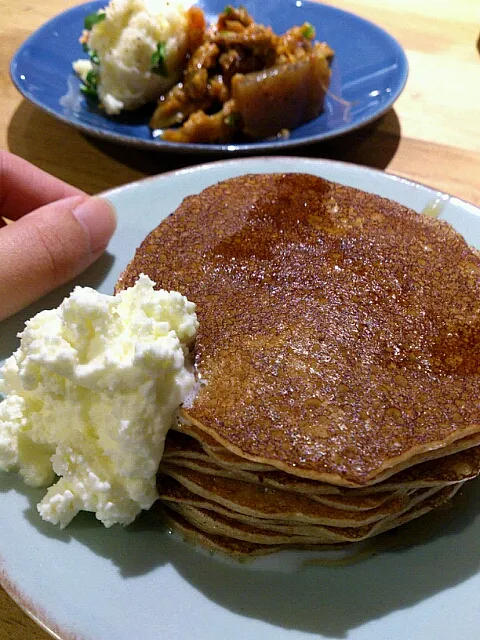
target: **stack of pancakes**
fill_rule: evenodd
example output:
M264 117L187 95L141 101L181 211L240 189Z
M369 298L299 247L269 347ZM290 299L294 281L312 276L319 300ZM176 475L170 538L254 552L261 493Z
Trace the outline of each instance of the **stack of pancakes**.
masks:
M400 525L449 501L465 482L480 473L480 257L447 223L421 216L397 203L306 174L247 175L222 182L186 199L179 208L145 239L117 285L118 290L132 285L141 273L147 273L162 288L179 290L196 303L200 326L193 352L200 388L191 405L182 408L179 423L169 432L158 477L160 501L167 520L193 540L235 555L263 554L285 548L324 548L363 540Z

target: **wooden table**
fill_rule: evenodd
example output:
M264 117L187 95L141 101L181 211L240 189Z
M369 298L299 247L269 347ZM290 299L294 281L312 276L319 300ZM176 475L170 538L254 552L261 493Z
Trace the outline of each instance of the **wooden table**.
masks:
M478 0L422 0L332 0L330 4L355 13L379 24L396 37L406 50L410 66L410 74L405 90L392 109L372 126L332 141L298 150L296 154L339 159L370 166L413 179L471 202L480 206L480 16ZM26 37L52 16L77 3L71 0L50 0L46 2L28 2L24 0L1 0L0 12L0 145L89 193L94 193L150 175L204 161L208 158L149 153L94 140L55 120L21 98L10 81L8 69L11 56ZM0 588L0 640L45 640L49 636L35 625Z

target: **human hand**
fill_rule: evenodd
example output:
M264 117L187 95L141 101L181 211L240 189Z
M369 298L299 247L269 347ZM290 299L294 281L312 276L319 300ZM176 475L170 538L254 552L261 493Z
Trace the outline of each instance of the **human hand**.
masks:
M0 321L81 273L103 253L116 227L116 218L113 208L106 200L92 197L52 176L13 154L0 150ZM10 220L12 224L6 224L3 218Z

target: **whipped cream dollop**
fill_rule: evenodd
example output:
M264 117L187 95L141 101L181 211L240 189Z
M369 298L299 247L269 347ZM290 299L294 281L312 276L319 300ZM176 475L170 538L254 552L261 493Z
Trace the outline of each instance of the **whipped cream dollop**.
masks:
M163 452L166 433L174 420L180 405L195 393L196 383L188 348L192 343L198 327L194 304L178 292L153 289L155 283L142 274L135 285L114 296L104 295L90 288L76 287L57 309L42 311L26 323L18 350L7 360L1 370L0 391L5 396L0 405L0 470L17 470L29 486L51 486L37 508L42 518L64 528L80 510L95 512L97 518L107 527L117 523L126 525L132 522L142 509L149 509L156 499L156 474Z

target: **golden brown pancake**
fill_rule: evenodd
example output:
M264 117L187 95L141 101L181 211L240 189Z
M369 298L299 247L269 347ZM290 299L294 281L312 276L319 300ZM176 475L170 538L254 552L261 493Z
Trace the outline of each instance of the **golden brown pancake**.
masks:
M385 492L422 488L459 483L477 477L480 471L480 447L476 446L441 458L426 461L403 470L380 483L361 489L343 489L341 495L352 496L356 495L370 496ZM328 485L305 479L299 479L283 472L274 472L262 476L262 480L266 485L281 489L285 488L312 495L332 494L332 491L327 491Z
M420 516L449 500L465 482L480 473L480 256L447 223L419 215L395 202L304 174L246 175L220 183L184 200L180 208L147 237L119 281L117 290L132 285L141 273L147 273L162 288L179 290L196 303L200 326L194 349L196 371L202 384L191 405L183 407L179 423L169 432L157 484L167 520L191 539L234 555L258 555L286 548L327 548L367 539Z
M359 527L337 527L317 525L304 526L299 525L294 529L281 533L278 526L272 526L270 521L252 518L248 523L236 512L220 515L217 509L203 508L179 502L172 501L168 503L169 508L179 513L198 528L208 533L219 534L242 540L264 544L341 544L361 541L372 537L390 528L393 521L405 520L406 515L410 514L409 520L435 496L450 495L453 490L438 489L427 491L422 491L412 500L410 505L394 516L385 519L379 522Z
M200 429L190 424L187 429L185 424L179 424L170 430L169 439L176 438L177 433L184 435L190 434L195 441L200 445L203 452L206 456L216 463L227 468L234 468L247 471L266 471L275 470L274 467L249 460L236 455L230 452L221 445L213 440L213 438ZM195 453L190 445L183 441L182 451L182 455L198 457L198 449L194 444ZM175 454L179 451L179 447L174 444ZM165 454L169 455L170 451L170 446Z
M192 524L178 513L163 505L161 509L161 515L164 522L181 532L184 537L184 539L195 544L200 544L208 549L208 550L221 553L230 557L245 558L260 556L269 554L291 548L312 548L312 546L306 545L267 545L255 543L251 543L226 536L212 534L208 534ZM323 551L331 549L333 545L314 545L313 548Z
M286 520L290 522L308 523L344 527L355 527L373 523L403 511L408 506L409 496L401 494L395 495L388 501L366 510L348 510L323 504L304 494L279 490L220 476L215 477L185 468L164 464L161 471L174 479L193 493L211 501L216 502L234 511L262 518ZM162 480L160 480L160 492L162 493Z
M440 455L452 445L480 433L480 258L447 223L421 216L392 201L303 174L246 175L226 181L189 198L143 242L119 283L119 288L133 285L140 273L147 273L160 287L179 290L196 303L200 326L195 347L195 364L200 377L207 381L184 416L233 454L300 476L340 486L364 487L410 465Z
M241 521L236 522L227 515L221 515L208 509L183 507L178 503L163 504L159 508L168 523L181 531L189 540L200 543L208 548L235 556L250 556L261 555L292 548L325 550L337 548L353 542L359 542L393 529L446 504L455 494L462 485L441 489L418 498L411 508L393 518L376 525L352 529L338 529L326 527L317 527L325 532L317 537L310 526L310 533L305 533L303 542L298 539L301 534L295 533L295 542L292 542L293 536L285 538L288 542L280 543L280 537L267 535L274 530L259 530L261 523L257 523L250 526ZM314 539L326 541L314 543L306 541Z
M327 535L324 536L320 533L313 535L292 532L282 533L257 525L246 524L237 520L208 509L203 509L179 503L172 503L168 506L201 530L213 534L217 534L245 541L269 545L286 544L332 544L332 538Z
M402 488L389 491L384 491L369 495L358 493L348 495L328 494L320 494L295 491L295 484L292 489L285 482L282 487L275 488L307 495L312 500L328 506L349 511L364 511L379 506L394 497L408 492ZM230 470L215 465L210 462L195 458L173 457L167 456L160 467L160 473L164 470L168 474L168 467L176 468L180 467L215 477L223 477L259 485L265 491L274 486L265 481L265 475L242 471ZM435 486L445 486L446 483L437 482Z
M480 471L480 446L476 445L477 437L472 437L457 442L446 450L437 451L441 457L418 463L412 458L412 466L402 470L381 482L358 489L340 487L302 478L280 471L275 471L273 467L267 467L267 471L248 470L249 461L244 465L240 465L237 460L241 462L242 458L232 455L235 461L228 465L216 456L210 455L200 447L200 442L172 429L167 436L164 457L164 461L179 465L185 464L191 468L215 475L238 478L276 488L289 490L316 496L324 500L329 496L341 496L358 504L360 496L369 497L389 492L459 483L476 477Z
M387 523L403 515L434 495L441 495L447 487L437 487L417 490L403 496L401 500L392 500L382 512L376 511L373 518L365 518L363 523L358 519L351 519L349 514L337 516L336 522L328 521L325 511L317 510L315 514L318 518L312 518L312 512L305 518L305 499L296 501L290 495L285 502L286 512L278 513L278 505L282 503L280 495L275 497L277 512L265 508L265 503L245 509L246 486L226 497L220 490L219 494L203 491L203 487L177 480L166 472L166 474L160 474L158 487L161 500L172 508L179 504L217 513L239 522L249 524L255 527L287 534L315 536L334 543L353 541L374 535L385 527ZM292 518L292 507L296 502L298 509ZM450 487L455 492L464 483ZM255 490L251 496L259 495Z

